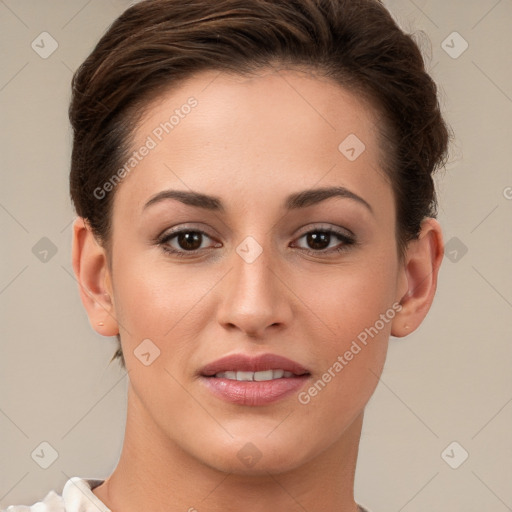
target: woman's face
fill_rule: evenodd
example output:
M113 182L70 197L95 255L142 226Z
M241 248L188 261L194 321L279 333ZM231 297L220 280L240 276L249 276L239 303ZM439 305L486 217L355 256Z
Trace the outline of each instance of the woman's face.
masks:
M404 291L404 274L398 262L395 239L395 209L391 186L380 169L375 115L361 101L332 82L290 69L242 78L212 71L204 72L154 101L136 130L132 150L138 152L125 168L126 175L114 191L111 292L130 381L129 416L142 435L158 436L165 446L179 449L210 466L231 472L283 471L299 466L330 448L335 454L361 414L376 386L384 364L393 318L400 316L398 303ZM314 192L338 187L338 194ZM179 190L183 200L170 195ZM212 364L231 355L241 356Z

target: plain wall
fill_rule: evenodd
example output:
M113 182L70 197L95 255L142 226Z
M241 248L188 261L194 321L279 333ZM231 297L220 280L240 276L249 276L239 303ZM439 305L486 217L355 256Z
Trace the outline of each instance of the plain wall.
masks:
M406 338L392 339L384 373L366 411L356 478L356 500L374 512L481 511L512 511L512 389L511 366L512 249L510 223L512 208L512 65L511 0L387 0L386 4L404 30L419 33L430 71L439 86L443 111L456 136L447 169L438 174L439 218L447 245L434 304L421 327ZM2 120L0 210L2 241L0 277L1 338L0 379L0 509L12 504L31 504L43 498L51 488L60 493L68 477L105 478L115 469L122 445L126 407L127 376L117 363L108 364L116 346L114 338L102 338L91 329L80 300L71 265L71 224L75 216L69 200L68 181L71 140L67 116L71 76L112 21L130 4L121 0L5 0L0 3L0 38L4 54L0 71L0 104ZM58 460L44 470L30 456L44 440L58 451ZM59 43L56 51L44 60L30 45L45 30ZM455 440L470 456L457 470L450 467L441 453ZM462 50L464 41L452 33L457 31L469 46L457 59L450 56ZM48 250L47 261L40 260L42 250ZM461 449L456 445L453 457L460 457Z

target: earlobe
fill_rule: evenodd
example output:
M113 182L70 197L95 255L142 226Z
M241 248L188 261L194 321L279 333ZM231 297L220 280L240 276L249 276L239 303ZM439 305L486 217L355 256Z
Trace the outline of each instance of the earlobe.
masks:
M402 307L400 314L395 316L392 324L391 335L397 337L402 337L414 331L421 323L430 309L436 290L438 273L442 262L444 249L441 228L436 219L427 218L422 222L421 231L418 238L409 242L401 277L407 284L407 289L398 299Z
M89 318L89 322L95 331L104 336L115 336L119 331L118 325L115 314L111 280L106 251L97 241L89 225L85 219L78 217L73 224L72 262L75 275L78 282L81 299Z

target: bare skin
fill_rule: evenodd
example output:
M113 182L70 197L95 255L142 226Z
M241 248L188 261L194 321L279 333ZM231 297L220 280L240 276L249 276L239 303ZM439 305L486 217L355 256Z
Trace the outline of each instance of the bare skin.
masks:
M91 326L104 337L120 333L129 379L127 424L120 462L110 477L92 492L114 512L156 511L307 511L357 512L353 486L364 408L374 391L385 362L389 336L403 337L418 328L432 304L443 252L442 231L436 219L425 219L419 239L410 243L403 263L398 258L395 234L395 209L392 189L381 168L375 116L372 108L334 83L297 70L268 70L250 78L209 71L198 75L152 102L135 131L134 151L152 137L157 143L115 189L111 267L105 249L96 241L86 222L79 217L74 224L73 264ZM298 396L295 392L265 406L238 405L213 396L198 373L205 364L233 353L282 355L305 366L311 374ZM168 189L198 192L219 198L225 211L211 211L168 198L143 208L154 195ZM326 187L344 187L365 201L337 196L287 211L284 201L292 193ZM160 244L156 239L174 228L205 232L192 256L176 237ZM158 141L154 130L193 95L198 104ZM334 366L366 328L378 325L377 333L337 371ZM353 162L337 147L352 133L366 145L364 150ZM160 354L148 367L133 353L145 338L159 348ZM263 251L252 263L246 262L235 249L250 235ZM321 250L305 235L328 229L356 239L352 245L332 233ZM261 457L253 466L245 465L238 455L251 442ZM328 383L316 393L309 388L330 370ZM184 257L164 252L164 247L182 252Z

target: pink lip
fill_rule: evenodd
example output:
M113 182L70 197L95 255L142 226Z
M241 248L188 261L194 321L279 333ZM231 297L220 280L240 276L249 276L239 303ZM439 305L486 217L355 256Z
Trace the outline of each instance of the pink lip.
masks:
M310 377L308 370L298 363L289 359L273 354L266 354L256 357L252 357L241 354L234 354L220 359L206 365L200 372L202 381L213 394L226 401L241 405L255 406L269 404L299 390ZM270 369L282 369L293 373L294 377L275 379L268 381L239 381L223 378L214 378L215 373L227 371L262 371Z

